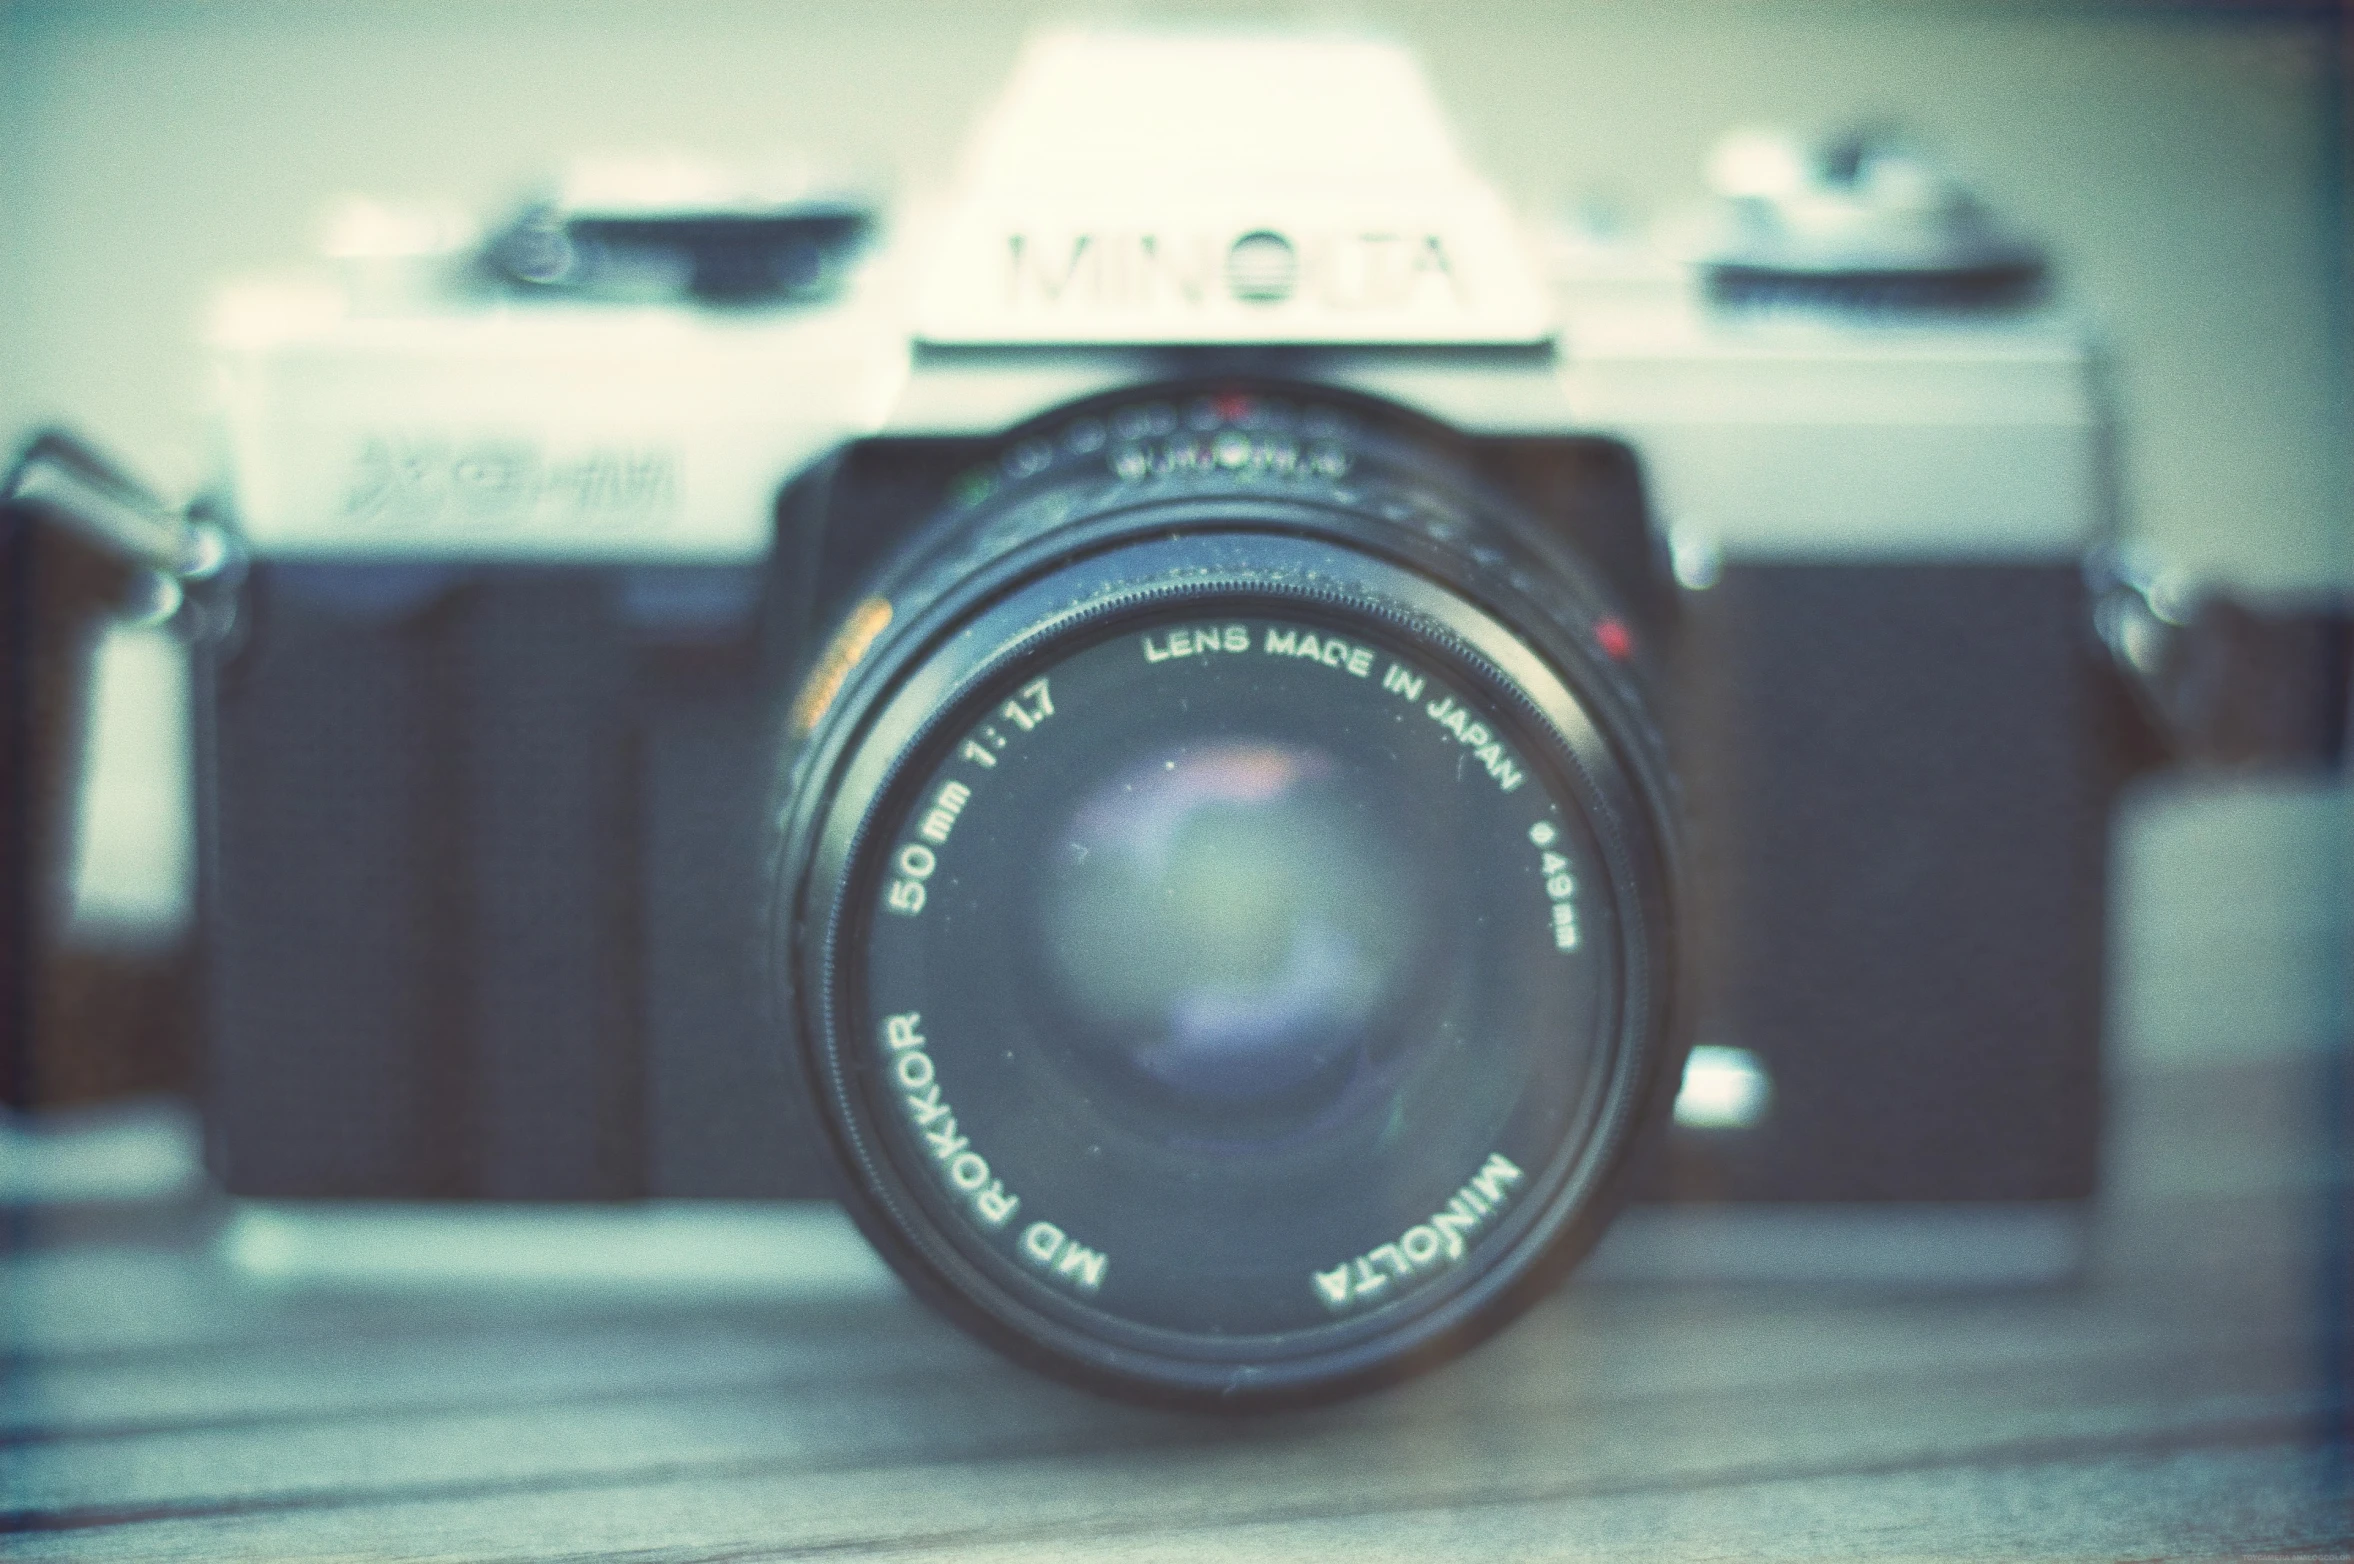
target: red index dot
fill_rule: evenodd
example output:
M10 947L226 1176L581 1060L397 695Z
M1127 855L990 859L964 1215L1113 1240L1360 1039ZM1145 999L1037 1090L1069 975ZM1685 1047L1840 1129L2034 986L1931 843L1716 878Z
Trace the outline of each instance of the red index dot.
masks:
M1627 661L1633 650L1633 637L1623 621L1613 617L1600 620L1594 627L1593 636L1600 649L1613 661L1622 662Z
M1247 394L1228 392L1213 397L1213 410L1220 421L1229 424L1239 423L1251 413L1252 399Z

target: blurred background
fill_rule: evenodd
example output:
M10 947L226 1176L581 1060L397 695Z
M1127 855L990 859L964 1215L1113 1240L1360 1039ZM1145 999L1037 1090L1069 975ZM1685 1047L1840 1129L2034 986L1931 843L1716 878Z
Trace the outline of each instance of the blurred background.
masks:
M1596 201L1639 221L1698 198L1704 152L1726 128L1757 121L1828 130L1862 119L1905 124L1940 150L1995 208L2052 245L2063 291L2112 347L2127 527L2172 561L2235 588L2288 592L2354 585L2348 454L2347 33L2335 5L1804 3L1791 0L1450 4L1272 7L1280 15L1372 24L1419 49L1475 160L1538 217ZM959 139L1033 23L1105 11L988 0L948 9L889 0L833 10L726 0L660 5L422 0L0 0L0 434L13 443L38 421L67 419L170 489L199 488L210 473L198 320L222 278L304 257L337 195L449 198L490 213L573 154L667 149L759 161L797 152L903 197L944 183ZM2121 821L2113 1035L2126 1060L2178 1061L2308 1050L2347 1036L2354 814L2344 789L2272 782L2146 792ZM103 659L91 794L77 880L77 918L89 931L134 937L185 918L189 867L180 675L168 644L126 634ZM1169 4L1116 10L1123 17L1229 20L1268 11Z

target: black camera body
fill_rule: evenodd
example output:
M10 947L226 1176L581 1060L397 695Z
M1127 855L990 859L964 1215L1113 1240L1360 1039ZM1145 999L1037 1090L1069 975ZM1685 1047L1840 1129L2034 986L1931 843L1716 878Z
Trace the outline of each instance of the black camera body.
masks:
M847 1198L903 1272L946 1302L1039 1283L1040 1300L972 1304L967 1323L1048 1367L1159 1395L1318 1394L1375 1380L1489 1328L1587 1246L1626 1197L1941 1217L2007 1213L2024 1251L1971 1250L1988 1279L2061 1275L2098 1165L2109 805L2136 755L2134 721L2094 631L2082 555L2109 524L2106 422L2082 331L2031 295L2036 270L1965 222L1953 253L1872 257L1734 232L1735 261L1561 259L1548 282L1437 127L1383 168L1075 213L1037 166L1107 73L1141 70L1134 154L1178 159L1152 131L1180 49L1279 82L1309 50L1368 115L1428 101L1403 55L1359 42L1057 40L1034 50L943 233L792 273L838 289L756 308L601 297L598 282L723 231L739 249L793 226L635 218L531 216L534 272L383 303L348 279L327 305L283 285L231 302L218 338L237 514L251 559L237 633L207 649L198 680L205 1110L212 1167L231 1194L266 1199ZM1152 746L1126 723L1193 665L1253 739L1170 749L1237 812L1358 765L1539 817L1502 836L1428 838L1529 910L1342 862L1350 897L1279 972L1187 991L1178 1042L1136 1043L1119 1087L1073 1089L1071 1115L1134 1086L1164 1145L1238 1159L1223 1129L1342 1063L1311 1026L1290 1077L1247 1051L1297 1003L1359 1018L1411 1011L1457 1048L1480 995L1380 989L1373 966L1482 966L1519 939L1620 964L1575 992L1624 1037L1554 1169L1470 1151L1332 1254L1305 1254L1291 1302L1332 1315L1217 1325L1253 1341L1347 1341L1229 1366L1145 1307L1106 1357L1080 1342L1107 1244L1004 1192L952 1119L898 1197L878 1167L946 1112L941 1010L997 980L944 944L892 955L956 829L1006 882L1033 871L956 820L1053 712L1046 687L1099 689L1100 748ZM1040 1032L1119 1027L1185 924L1119 924L1132 946ZM1331 676L1333 734L1287 759L1245 662L1287 690L1300 654ZM1108 891L1058 859L1005 928L1086 930ZM1527 1195L1509 1272L1483 1293L1470 1234ZM1407 837L1456 806L1392 807L1371 783L1330 808ZM932 996L918 1010L860 1010L858 973L890 965ZM1404 1042L1366 1054L1359 1082L1438 1079ZM1055 984L1011 932L1009 1007ZM1075 865L1109 804L1064 800ZM1267 1147L1325 1132L1327 1103L1265 1131ZM1042 616L965 657L1000 604ZM1420 1288L1430 1321L1392 1339L1375 1327ZM1233 862L1281 860L1305 813ZM1754 229L1778 197L1744 188L1728 208ZM1036 1080L999 1106L1033 1139ZM1125 1277L1154 1242L1140 1225L1109 1263ZM1179 827L1127 825L1141 864ZM901 720L904 755L861 760ZM976 902L959 938L1000 937Z
M258 1197L585 1199L822 1197L834 1190L801 1082L777 1044L762 951L768 820L790 694L875 563L942 507L952 482L992 454L989 441L857 442L787 496L774 561L753 568L256 563L244 639L205 680L206 1105L215 1169L231 1191ZM2097 1162L2108 807L2127 753L2113 680L2090 642L2082 573L2071 565L1729 564L1707 592L1681 593L1663 575L1632 452L1615 443L1567 437L1480 442L1478 462L1670 622L1679 774L1706 832L1695 913L1706 948L1696 1035L1751 1050L1772 1079L1772 1108L1753 1126L1679 1131L1653 1192L1693 1199L1795 1202L2060 1202L2090 1194Z

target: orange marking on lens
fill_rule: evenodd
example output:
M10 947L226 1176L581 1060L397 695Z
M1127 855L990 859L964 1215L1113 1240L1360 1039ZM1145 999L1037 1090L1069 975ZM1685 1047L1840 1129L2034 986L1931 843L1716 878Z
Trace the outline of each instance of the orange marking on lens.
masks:
M872 597L858 604L819 659L792 708L794 729L803 736L814 730L836 698L848 676L893 618L893 608L887 600Z

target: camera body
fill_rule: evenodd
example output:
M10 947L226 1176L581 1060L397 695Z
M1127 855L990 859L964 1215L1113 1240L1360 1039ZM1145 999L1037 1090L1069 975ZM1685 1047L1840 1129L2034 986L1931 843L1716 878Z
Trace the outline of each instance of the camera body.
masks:
M233 512L253 562L238 635L207 652L198 687L208 1137L224 1186L248 1197L575 1199L826 1196L830 1163L763 966L780 778L796 693L819 683L868 582L948 507L1029 472L1055 410L1129 392L1099 459L1150 473L1219 460L1220 385L1306 387L1396 407L1451 432L1467 465L1594 567L1663 686L1692 841L1685 904L1688 1027L1722 1081L1686 1077L1691 1110L1657 1136L1639 1187L1659 1198L2020 1213L2028 1245L1984 1265L2043 1273L2098 1164L2108 805L2127 762L2126 716L2091 634L2081 558L2113 525L2106 414L2085 330L2053 307L1987 292L1999 265L1709 267L1638 246L1533 245L1455 152L1409 57L1356 39L1062 39L1032 49L950 206L847 262L827 297L766 307L519 292L519 283L383 284L397 264L239 290L214 327ZM1932 298L1921 278L1974 279Z

